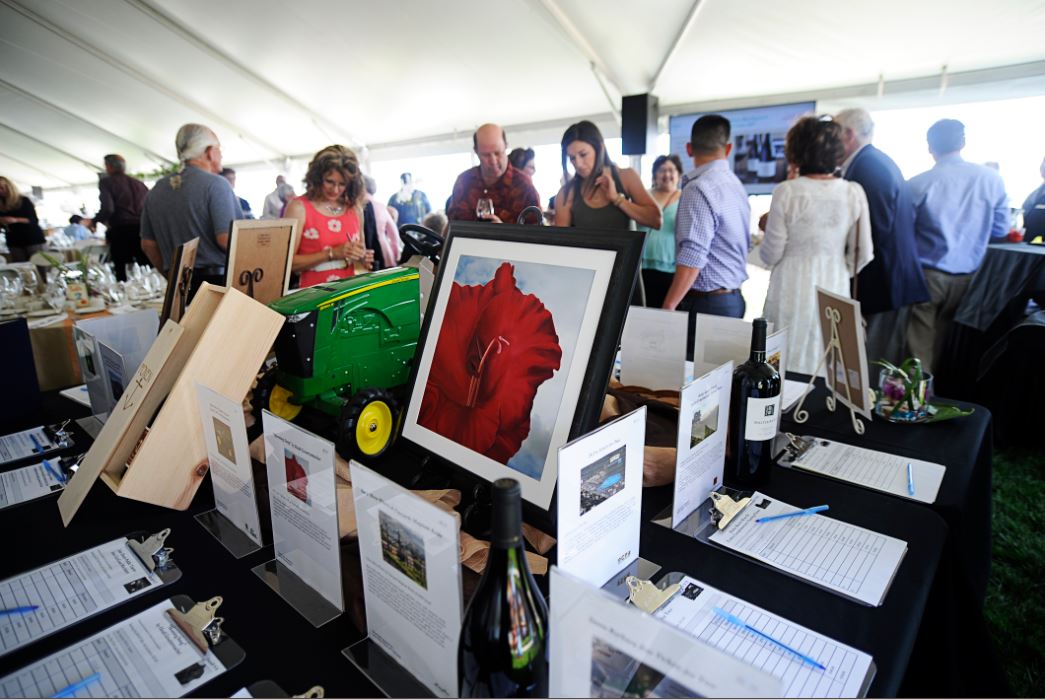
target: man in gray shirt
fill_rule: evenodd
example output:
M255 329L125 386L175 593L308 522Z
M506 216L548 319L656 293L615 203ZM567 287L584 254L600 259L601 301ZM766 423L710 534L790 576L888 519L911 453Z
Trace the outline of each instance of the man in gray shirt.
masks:
M176 149L183 168L178 172L160 179L146 197L141 219L142 250L156 268L166 273L169 269L175 248L195 237L199 239L189 296L190 300L203 282L219 285L225 285L225 265L231 221L242 217L239 203L228 181L219 175L221 168L221 148L217 137L210 128L198 124L186 124L179 129L176 136Z

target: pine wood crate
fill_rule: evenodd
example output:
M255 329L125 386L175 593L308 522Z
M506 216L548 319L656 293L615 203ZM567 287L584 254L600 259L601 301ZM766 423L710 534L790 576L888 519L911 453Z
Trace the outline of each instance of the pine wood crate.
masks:
M238 401L245 398L284 321L284 317L238 291L204 284L179 322L168 320L74 475L58 500L63 523L68 525L98 477L120 496L180 510L187 509L207 470L208 462L196 392L197 382Z

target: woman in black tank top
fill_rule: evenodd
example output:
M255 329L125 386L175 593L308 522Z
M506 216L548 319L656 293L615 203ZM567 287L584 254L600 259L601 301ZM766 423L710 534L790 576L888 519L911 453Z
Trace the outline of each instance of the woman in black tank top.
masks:
M607 158L604 140L598 128L590 121L582 121L570 126L564 134L562 141L562 164L566 182L556 197L555 226L612 229L630 229L632 221L643 227L660 228L662 221L661 210L643 186L637 173L629 168L619 168ZM573 167L576 174L571 177L567 169L567 159Z

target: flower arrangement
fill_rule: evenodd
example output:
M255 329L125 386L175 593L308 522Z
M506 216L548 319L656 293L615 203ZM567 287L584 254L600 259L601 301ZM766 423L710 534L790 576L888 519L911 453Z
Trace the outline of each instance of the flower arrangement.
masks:
M953 405L932 403L933 377L931 373L924 372L919 358L910 357L898 366L884 360L878 360L873 363L883 367L880 377L875 412L890 421L911 423L934 422L971 414L973 409L963 410Z

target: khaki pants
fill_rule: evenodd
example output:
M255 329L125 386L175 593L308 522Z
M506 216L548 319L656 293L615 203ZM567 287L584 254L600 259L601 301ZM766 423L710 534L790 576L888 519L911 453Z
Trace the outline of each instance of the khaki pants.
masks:
M932 371L940 362L942 354L955 314L965 295L972 277L972 274L952 275L928 268L923 268L930 296L930 302L913 305L908 328L908 346L910 355L921 358L924 371Z

